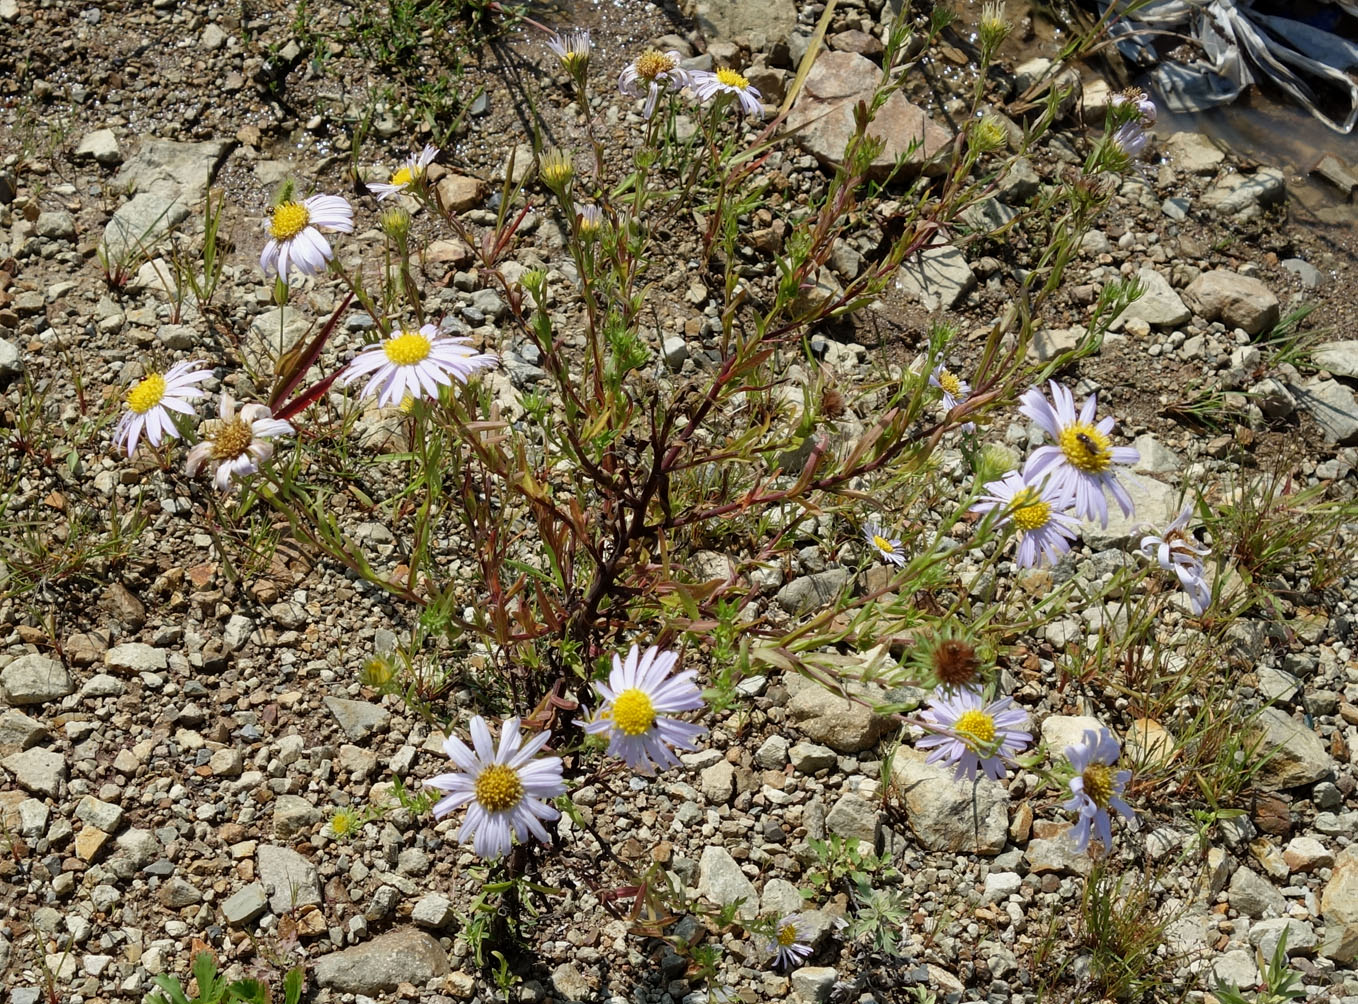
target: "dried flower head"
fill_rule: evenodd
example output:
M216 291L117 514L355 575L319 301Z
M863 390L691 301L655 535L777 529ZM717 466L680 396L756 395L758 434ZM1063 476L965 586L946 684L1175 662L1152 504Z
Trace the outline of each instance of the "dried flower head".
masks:
M981 661L974 645L966 639L942 635L934 639L928 651L928 659L933 675L940 685L955 689L966 687L975 681L980 668Z
M539 174L543 182L554 191L561 192L572 182L574 175L573 161L570 152L558 147L553 147L543 152L539 158Z

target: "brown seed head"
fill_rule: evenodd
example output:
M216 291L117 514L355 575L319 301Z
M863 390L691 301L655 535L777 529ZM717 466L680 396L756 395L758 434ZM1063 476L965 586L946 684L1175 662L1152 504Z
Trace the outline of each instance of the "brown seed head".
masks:
M979 661L974 646L963 640L948 638L936 643L931 655L932 668L936 677L941 684L954 688L960 688L972 682L975 678L979 669Z

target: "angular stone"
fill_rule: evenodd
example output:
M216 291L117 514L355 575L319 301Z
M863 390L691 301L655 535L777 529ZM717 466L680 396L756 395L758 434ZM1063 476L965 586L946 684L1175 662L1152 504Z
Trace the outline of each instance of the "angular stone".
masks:
M850 570L843 568L834 568L818 573L799 576L780 589L775 596L776 601L789 615L798 616L826 605L836 599L850 579Z
M168 231L189 216L189 209L173 198L151 192L140 192L117 210L106 226L101 245L101 253L108 258L108 268L134 269Z
M295 795L280 795L274 800L273 821L274 833L281 837L292 837L309 830L319 822L321 817L320 811L303 797Z
M1041 727L1042 738L1053 757L1064 757L1066 747L1080 744L1086 731L1091 730L1097 732L1103 725L1099 720L1091 716L1050 715L1043 720Z
M414 928L403 928L344 951L323 956L315 962L314 975L318 986L340 992L367 995L388 994L405 982L421 988L433 978L448 974L450 969L447 954L435 938Z
M1088 852L1079 850L1071 834L1073 827L1064 824L1054 835L1031 838L1024 850L1024 859L1031 874L1074 874L1087 876L1092 869L1092 858Z
M454 174L448 174L439 179L435 185L435 195L439 204L446 212L459 213L476 208L484 202L488 192L488 187L485 182L477 178Z
M1343 445L1358 445L1358 400L1348 388L1334 379L1321 381L1316 381L1304 386L1288 385L1299 406L1309 412L1320 427L1327 442Z
M727 42L743 37L751 40L756 49L765 49L774 44L786 41L798 24L798 4L793 0L697 0L693 14L700 30L709 44L720 41Z
M241 347L247 366L272 373L277 359L294 348L311 331L313 319L297 308L285 306L270 309L253 318Z
M789 742L784 736L775 734L768 737L755 752L755 763L762 768L770 770L780 770L788 762L789 752ZM0 717L0 736L3 736L3 719Z
M47 727L42 723L16 710L10 709L0 715L0 756L29 749L36 745L49 735Z
M829 1000L831 991L838 977L837 970L829 967L803 966L794 970L791 975L792 989L798 1000L804 1004L822 1004Z
M1358 339L1323 342L1311 350L1311 360L1316 367L1327 370L1334 376L1350 378L1358 378Z
M842 796L835 804L825 818L827 832L847 839L854 838L859 840L868 848L874 848L881 832L881 801L871 801L856 793L851 792Z
M819 744L802 741L797 743L788 750L788 756L795 770L802 774L811 775L820 771L834 768L839 760L835 751Z
M1142 291L1141 296L1126 307L1117 319L1123 323L1132 319L1141 319L1155 328L1178 327L1190 320L1192 313L1164 276L1153 267L1143 266L1137 274Z
M701 771L699 787L708 805L716 806L728 804L734 792L735 770L732 764L723 759Z
M90 131L83 136L74 153L76 159L92 159L104 166L113 166L122 162L122 154L115 134L112 129L104 128Z
M761 913L782 917L799 911L803 908L805 901L796 885L784 879L772 878L765 882L760 901Z
M322 903L321 889L316 868L308 859L290 849L273 845L263 844L257 848L256 857L258 876L270 898L270 906L273 913L280 915L296 907Z
M168 665L168 655L166 651L143 643L125 643L109 649L104 655L104 664L109 667L136 673L164 671Z
M1358 845L1351 844L1336 856L1333 869L1322 893L1320 904L1321 913L1328 925L1347 926L1358 926Z
M1335 766L1323 740L1314 731L1277 708L1264 708L1256 720L1263 739L1260 755L1271 755L1261 770L1259 777L1266 790L1285 789L1313 783L1331 775Z
M856 753L870 748L895 727L892 719L875 713L872 709L873 697L866 696L867 704L834 694L817 684L797 678L801 689L796 691L787 706L788 716L800 731L812 740L840 753ZM792 687L792 678L788 678L788 685ZM862 694L870 693L860 687Z
M900 747L892 762L892 776L905 801L909 825L920 843L930 850L996 855L1003 851L1008 831L1008 792L1002 785L982 775L974 782L954 780L953 769L925 763L925 754L912 748Z
M59 754L42 748L34 748L7 756L1 765L14 776L16 782L25 789L36 794L58 797L67 772L65 759Z
M153 193L173 199L178 198L190 206L204 199L211 176L229 151L232 143L223 140L184 142L144 138L137 150L124 164L110 187L117 191L134 191L138 193Z
M1108 495L1109 522L1106 528L1093 521L1086 521L1081 528L1081 535L1087 545L1096 551L1123 546L1139 541L1146 525L1162 528L1178 515L1181 505L1179 488L1149 477L1130 473L1119 473L1118 480L1126 490L1133 504L1133 512L1126 516L1113 498Z
M87 794L77 804L75 812L76 817L86 824L95 826L109 833L114 833L121 827L125 812L121 806L100 800Z
M435 892L424 896L416 902L411 914L412 921L421 926L433 929L443 929L455 916L453 904L447 897Z
M268 906L268 900L263 886L258 882L253 882L230 896L222 903L222 913L227 924L238 927L250 923L264 913Z
M1256 919L1269 916L1285 915L1287 906L1285 897L1272 883L1247 867L1238 867L1232 877L1228 891L1228 901L1232 907Z
M801 147L826 166L838 166L855 128L854 110L859 101L870 101L880 81L881 69L873 61L855 52L821 52L786 120L785 131L792 133ZM900 157L905 173L931 172L940 174L943 166L932 159L951 145L952 132L929 117L923 109L911 103L901 91L895 91L879 109L867 134L884 140L882 149L869 167L871 176L884 178Z
M1204 204L1221 216L1232 216L1243 213L1257 214L1258 208L1282 201L1286 190L1284 172L1274 168L1262 168L1252 175L1230 174L1220 180L1203 197Z
M699 862L699 877L697 888L698 894L724 907L742 900L737 910L738 915L746 920L757 917L759 898L753 885L741 870L739 865L723 847L709 846L704 849Z
M951 309L957 305L975 285L977 280L962 251L950 244L922 250L900 266L896 279L897 288L916 299L930 312Z
M391 717L389 712L380 706L364 701L357 701L327 696L323 701L336 719L344 733L351 739L357 741L363 740L374 732L385 729Z
M170 909L179 909L196 904L202 901L202 894L200 890L185 879L175 876L163 882L157 892L157 900L164 906Z
M1165 142L1165 150L1168 157L1179 169L1191 174L1208 175L1214 174L1225 157L1224 151L1219 148L1205 135L1195 132L1178 132L1171 135Z
M73 692L74 686L68 671L61 662L39 654L27 654L13 660L0 671L0 689L6 702L15 706L41 704L67 696Z
M1278 298L1262 281L1224 269L1215 269L1199 276L1184 289L1182 302L1195 313L1209 321L1220 321L1228 327L1242 329L1251 335L1256 335L1276 325L1279 318L1280 307Z
M88 863L93 861L111 839L110 834L96 827L87 825L83 827L76 836L74 844L77 858Z

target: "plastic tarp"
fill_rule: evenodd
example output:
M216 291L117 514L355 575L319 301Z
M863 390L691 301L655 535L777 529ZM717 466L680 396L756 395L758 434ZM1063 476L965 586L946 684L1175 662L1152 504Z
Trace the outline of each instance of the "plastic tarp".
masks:
M1250 0L1151 0L1143 4L1114 0L1115 17L1109 28L1123 56L1139 66L1150 66L1150 78L1172 111L1194 112L1233 101L1248 87L1264 79L1279 88L1319 120L1340 133L1351 133L1358 116L1358 43L1312 22L1272 14ZM1203 55L1189 63L1162 61L1152 43L1160 38L1146 29L1177 32L1196 42ZM1334 6L1334 17L1315 20L1336 23L1344 14L1358 19L1358 0L1321 0L1320 10Z

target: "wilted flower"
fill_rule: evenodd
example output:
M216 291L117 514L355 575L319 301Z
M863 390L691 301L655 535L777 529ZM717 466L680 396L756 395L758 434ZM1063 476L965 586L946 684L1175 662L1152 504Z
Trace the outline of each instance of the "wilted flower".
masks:
M609 735L608 753L622 759L639 773L650 775L658 768L667 769L681 763L670 748L696 750L694 740L709 731L704 727L684 722L664 714L695 710L705 706L695 682L697 671L689 670L668 678L678 659L678 654L652 646L642 654L634 643L624 663L615 653L607 685L595 681L592 686L605 703L592 718L580 722L587 733Z
M212 375L209 369L194 370L195 362L182 362L174 365L164 375L153 371L131 386L126 393L127 411L120 419L113 436L115 446L126 449L127 456L132 457L143 431L150 445L158 447L164 437L179 439L179 433L172 420L171 412L192 416L195 409L187 402L205 396L196 384Z
M1192 503L1186 505L1160 536L1152 534L1142 537L1139 549L1143 556L1157 560L1162 569L1174 572L1188 597L1194 614L1202 615L1210 604L1211 592L1206 582L1202 557L1210 551L1184 530L1192 514Z
M975 682L982 662L975 646L968 638L956 636L952 630L945 630L924 642L914 661L936 679L940 687L957 690Z
M406 192L420 183L423 179L428 166L438 154L438 148L432 145L426 145L419 155L410 157L395 171L391 174L388 183L368 183L365 187L381 201L393 195Z
M604 218L601 208L597 204L592 203L577 207L576 219L579 235L586 240L591 240L597 236L602 226Z
M245 404L236 416L235 404L229 393L222 391L219 408L220 420L214 435L195 445L186 457L186 472L192 478L207 461L215 462L214 485L220 491L231 491L239 479L257 472L260 466L273 456L271 439L296 433L294 428L288 421L274 419L269 408L257 403Z
M745 76L729 68L722 68L715 72L699 71L694 74L690 84L699 100L705 102L720 94L729 94L734 96L742 113L762 118L761 93L750 84Z
M870 522L864 526L862 533L865 540L879 555L883 560L898 566L903 566L905 562L901 539L888 536L886 531L876 523Z
M647 49L624 69L619 78L619 89L621 93L633 97L640 97L644 91L646 98L643 115L648 119L653 114L657 98L663 89L677 93L690 83L691 74L680 67L680 55L677 50L671 50L663 53L655 49Z
M812 932L810 926L799 913L794 913L781 918L778 922L771 937L767 938L764 944L764 953L770 957L772 967L788 969L799 965L811 955L812 948L809 942Z
M1110 109L1115 119L1122 119L1121 123L1114 131L1112 142L1127 156L1134 159L1142 153L1149 139L1149 130L1157 119L1157 110L1153 101L1143 92L1137 88L1131 88L1126 91L1112 95L1110 102Z
M385 235L400 247L404 247L408 242L412 221L410 213L403 206L395 205L382 212L379 218L379 226Z
M587 29L572 28L560 34L553 34L547 41L547 46L558 58L565 70L574 77L580 77L587 66L591 51L591 36Z
M1120 758L1120 744L1105 727L1097 730L1085 729L1081 742L1066 748L1065 753L1076 775L1070 782L1072 798L1062 805L1066 810L1078 812L1080 818L1070 833L1079 851L1084 851L1089 843L1092 829L1107 850L1111 845L1111 825L1109 809L1117 811L1134 825L1134 812L1121 797L1131 777L1130 770L1114 771L1111 766Z
M442 745L457 770L425 780L423 785L451 793L434 805L433 813L437 819L464 805L470 806L457 840L472 843L474 852L483 859L495 859L509 852L515 837L525 842L530 835L545 843L550 839L540 820L550 821L559 818L559 812L544 801L565 794L562 759L553 755L534 759L551 737L544 731L523 743L517 717L505 722L497 751L486 721L478 715L471 720L470 729L474 750L452 735Z
M1015 560L1020 567L1034 567L1045 562L1055 564L1070 548L1070 542L1078 535L1078 521L1066 512L1072 504L1072 496L1055 488L1049 478L1034 486L1023 473L1012 471L1001 479L984 484L982 499L970 508L974 512L1004 511L999 525L1011 524L1021 534Z
M276 275L287 283L290 266L304 275L314 275L323 270L333 255L330 245L322 235L322 231L351 233L353 228L353 210L345 199L338 196L314 195L300 202L286 201L275 206L266 228L270 236L261 253L260 265L266 276Z
M539 174L545 184L554 190L561 191L572 182L574 171L570 152L556 146L543 152L539 158Z
M1026 731L1027 715L1020 709L1012 708L1012 698L1003 698L986 704L978 687L953 691L940 687L933 694L926 709L920 716L922 720L951 731L952 735L931 734L917 742L919 748L934 748L925 761L931 763L945 761L955 764L955 780L975 779L981 770L994 780L1002 780L1007 773L1004 761L1023 751L1031 741L1031 734Z
M470 337L449 337L433 324L424 324L417 332L401 329L380 343L367 348L349 363L339 380L347 386L366 374L372 374L359 397L377 396L380 408L400 404L407 394L413 399L438 399L440 386L450 386L454 380L465 383L475 372L495 366L499 358L493 354L480 352L470 347Z
M1085 519L1098 519L1103 527L1108 526L1108 508L1104 492L1110 490L1125 516L1135 511L1131 497L1114 475L1113 465L1131 465L1141 458L1135 447L1112 447L1109 435L1115 424L1111 415L1096 423L1096 396L1091 394L1077 415L1072 393L1054 380L1049 383L1055 405L1050 404L1038 388L1031 388L1020 397L1020 412L1038 424L1057 444L1038 447L1026 462L1022 475L1030 484L1045 475L1049 477L1053 491L1073 496L1075 515Z

